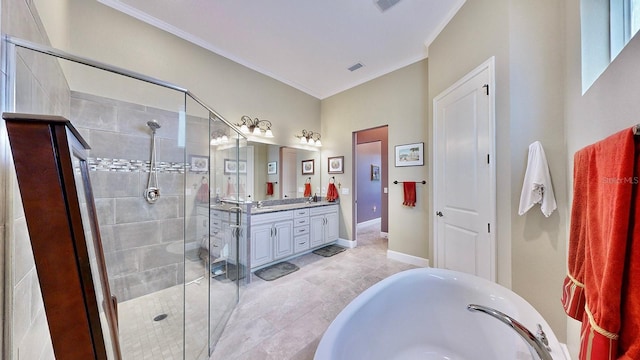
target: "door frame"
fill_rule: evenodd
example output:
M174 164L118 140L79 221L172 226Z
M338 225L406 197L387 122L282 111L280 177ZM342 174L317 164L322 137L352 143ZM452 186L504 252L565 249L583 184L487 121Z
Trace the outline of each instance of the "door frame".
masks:
M388 199L388 193L389 155L388 134L389 124L384 124L375 127L357 130L352 132L352 178L353 189L352 204L352 228L353 240L357 246L357 217L358 179L357 163L359 162L357 155L358 136L366 136L369 132L385 128L385 138L372 137L364 142L381 141L381 149L380 154L382 158L387 157L387 164L385 167L381 162L381 212L381 236L388 238L388 227L385 232L383 224L385 217L388 225L389 210Z
M497 278L497 221L496 210L497 206L496 191L496 158L495 154L496 144L496 136L495 95L496 91L495 80L495 57L493 56L487 60L464 76L438 95L433 100L433 123L431 151L432 155L433 187L433 207L432 212L436 217L435 210L438 203L438 194L437 183L435 180L438 176L437 172L439 161L436 144L439 103L442 99L473 78L485 71L489 73L488 87L489 105L489 133L491 138L489 140L489 196L490 200L489 207L489 224L491 231L489 232L490 252L491 256L490 263L491 268L490 280L495 282ZM438 222L434 220L432 228L433 250L434 267L440 267L438 256L439 245L438 240Z

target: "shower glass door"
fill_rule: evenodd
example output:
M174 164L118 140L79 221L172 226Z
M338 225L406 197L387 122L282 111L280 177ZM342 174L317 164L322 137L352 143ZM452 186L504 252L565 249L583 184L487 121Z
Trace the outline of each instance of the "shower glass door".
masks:
M246 220L246 156L243 156L239 146L240 141L247 141L212 113L210 117L210 154L212 179L210 211L210 234L209 238L211 251L209 280L210 286L210 294L209 303L210 355L215 350L217 343L223 332L229 318L239 299L239 282L244 276L244 255L239 247L239 240L243 233L240 226L247 221L242 221L243 215Z
M3 79L4 104L2 111L57 115L68 118L90 145L88 164L111 291L117 297L119 330L123 359L158 358L209 359L239 298L239 284L246 276L246 183L246 140L208 107L186 90L158 80L86 59L66 54L61 59L58 50L14 39L12 44L3 38L6 45L6 75ZM33 83L43 84L42 78L52 82L39 93L32 92ZM5 325L11 334L18 325L10 322ZM157 190L150 202L148 189ZM68 84L76 84L77 88L65 88Z

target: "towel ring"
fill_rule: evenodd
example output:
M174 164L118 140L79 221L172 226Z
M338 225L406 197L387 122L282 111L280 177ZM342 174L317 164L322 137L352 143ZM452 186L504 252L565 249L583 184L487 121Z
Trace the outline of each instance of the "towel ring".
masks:
M311 177L308 177L305 182L305 184L310 184L311 182Z
M335 182L335 177L331 177L329 181L330 184L334 184Z

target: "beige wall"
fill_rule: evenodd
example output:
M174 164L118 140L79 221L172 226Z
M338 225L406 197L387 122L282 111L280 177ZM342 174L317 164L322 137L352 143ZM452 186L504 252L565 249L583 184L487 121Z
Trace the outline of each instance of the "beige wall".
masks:
M512 289L531 303L542 313L562 341L565 337L566 322L559 300L565 265L566 223L566 182L563 114L563 69L562 5L552 0L529 2L502 0L468 0L429 48L429 101L457 80L490 57L496 56L496 143L497 171L497 236L498 282ZM541 141L547 154L559 209L548 218L543 217L537 206L523 216L518 216L518 206L527 159L528 145L535 140Z
M285 145L296 145L298 140L293 136L303 129L315 131L320 130L320 100L282 83L190 43L94 1L76 0L35 0L42 15L43 21L54 47L79 55L134 71L182 86L190 90L232 123L238 123L242 115L273 121L274 143ZM96 71L88 72L77 66L65 66L65 72L72 90L128 101L135 101L146 105L158 106L152 97L140 92L136 93L127 92L126 81L116 81L115 76L96 78Z
M344 156L345 173L335 175L336 182L349 189L350 195L341 195L341 222L340 237L344 239L354 239L352 214L353 200L353 175L352 132L387 125L389 144L388 152L390 161L389 170L389 250L425 259L429 258L427 214L429 199L426 188L418 185L416 208L409 208L402 205L403 194L401 186L392 184L393 180L404 181L415 181L428 180L426 166L396 168L393 164L395 145L419 142L425 142L425 158L429 158L427 135L427 112L429 108L427 101L427 76L428 60L423 60L371 81L323 100L322 105L322 121L323 147L321 164L323 174L327 174L327 158L333 156Z
M561 340L565 341L566 325L565 314L558 299L561 295L566 265L567 216L566 165L566 149L564 135L564 38L557 35L563 33L563 4L553 0L543 0L534 2L510 1L510 83L511 105L510 113L511 131L511 191L512 289L531 303L543 314ZM538 139L543 144L551 173L558 210L546 219L537 206L521 217L517 213L526 166L528 145Z
M323 135L322 174L327 172L326 157L345 155L345 173L335 177L343 186L352 190L351 136L353 131L389 124L390 145L425 141L426 159L429 155L432 117L430 105L434 97L492 55L496 60L496 131L498 186L498 281L520 293L544 314L560 338L564 338L566 322L559 303L561 279L564 275L568 204L570 200L572 157L576 150L609 134L639 122L640 104L637 100L639 81L640 40L636 37L585 95L581 96L579 0L526 2L505 0L468 0L429 48L430 58L321 101L118 13L93 1L67 0L50 1L36 0L37 5L54 12L52 26L47 25L54 46L161 78L188 87L232 121L244 114L271 119L279 142L286 144L300 129L320 130ZM430 196L426 191L418 189L418 204L414 210L401 207L401 190L390 183L390 212L389 246L392 250L423 258L430 258ZM559 208L550 218L545 218L535 209L521 217L516 214L526 162L528 144L535 140L543 141L549 161ZM431 179L431 167L397 168L390 166L389 180ZM342 218L340 236L352 240L352 195L341 195ZM71 76L72 88L88 92L96 85ZM570 321L569 345L575 348L576 326ZM419 227L409 230L401 225L409 223ZM393 147L389 147L389 156L393 159Z
M640 102L637 97L640 92L640 72L637 67L640 62L640 37L636 35L585 94L581 96L580 59L580 0L567 0L564 7L567 45L565 64L567 70L566 75L566 91L565 95L566 105L566 164L569 196L572 189L573 154L583 147L600 140L616 132L640 123ZM573 354L577 356L579 336L579 323L568 318L568 343Z
M495 106L496 120L497 194L497 276L498 282L506 286L511 287L511 247L510 236L511 228L510 221L499 221L510 218L511 208L511 192L500 191L511 187L511 177L503 175L510 173L509 112L509 102L508 25L508 0L467 0L465 4L429 47L429 96L428 103L432 104L435 97L465 75L491 57L495 55L496 102ZM429 111L429 133L433 132L433 114ZM428 216L430 223L434 220Z

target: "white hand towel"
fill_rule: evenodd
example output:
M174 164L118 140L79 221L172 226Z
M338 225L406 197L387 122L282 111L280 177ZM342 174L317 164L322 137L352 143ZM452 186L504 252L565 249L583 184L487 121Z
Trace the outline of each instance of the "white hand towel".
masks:
M523 215L536 204L540 203L542 213L548 218L557 207L552 185L551 178L547 161L542 145L539 141L536 141L529 146L528 161L520 201L519 210L519 215Z

